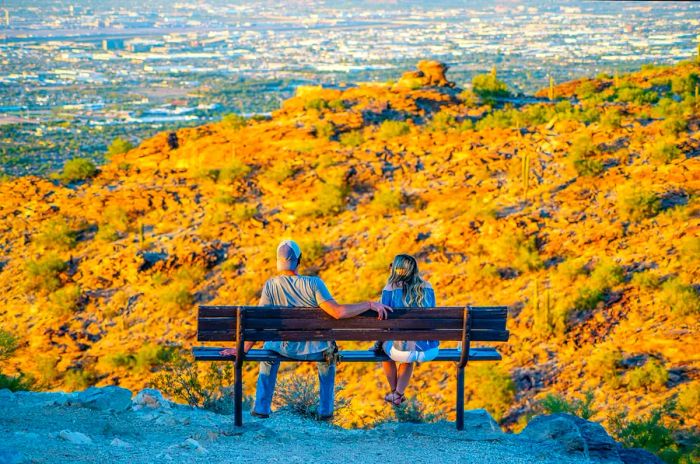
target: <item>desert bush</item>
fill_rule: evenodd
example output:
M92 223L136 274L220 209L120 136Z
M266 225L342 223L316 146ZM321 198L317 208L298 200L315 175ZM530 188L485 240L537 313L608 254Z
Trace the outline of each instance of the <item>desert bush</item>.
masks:
M616 89L614 96L612 97L614 101L634 103L640 105L650 104L655 103L659 100L659 96L657 92L650 90L648 90L637 87L630 83L623 83L620 87Z
M251 206L247 204L242 203L234 204L232 211L232 215L233 219L240 223L247 221L251 219L256 215L258 211L257 207Z
M345 209L347 198L351 188L343 181L329 181L322 184L316 195L313 206L309 211L301 212L302 215L306 214L316 217L335 215L340 213Z
M109 366L117 368L125 368L130 369L135 365L136 361L134 354L124 353L113 353L107 356L103 359Z
M315 98L306 101L304 105L304 110L312 110L321 111L325 110L329 108L329 102L322 98Z
M470 119L458 120L454 114L446 111L441 111L434 114L430 123L427 129L434 131L446 131L454 129L461 132L467 130L473 129L474 125Z
M19 346L19 340L16 336L5 330L0 329L0 362L10 358L12 356Z
M112 242L119 239L119 234L113 225L109 224L104 224L99 226L95 236L96 239L105 242Z
M677 95L682 96L685 94L692 94L695 90L696 85L700 84L700 80L699 76L694 73L691 73L685 76L676 76L671 79L671 91Z
M538 408L547 414L564 413L571 414L587 420L591 418L597 411L592 408L594 396L591 390L586 392L583 400L575 398L571 400L567 400L564 396L548 393L543 399L538 402Z
M106 155L108 159L113 156L125 153L129 151L134 148L134 145L128 140L121 137L118 137L113 140L108 148Z
M133 356L133 366L136 371L147 371L172 361L175 355L175 350L171 347L156 345L149 343L147 343L139 348Z
M321 122L314 125L314 132L316 137L320 139L330 140L335 134L336 130L335 125L329 121Z
M490 72L492 73L475 75L472 79L472 91L481 98L485 98L504 97L510 95L506 83L498 79L495 72Z
M29 290L38 290L46 292L50 292L56 290L61 286L60 273L67 269L67 263L55 255L49 255L37 261L28 261L26 268L29 279L28 286Z
M22 373L16 376L10 376L0 373L0 390L7 389L13 392L20 391L24 391L31 390L33 386L34 382L32 378Z
M76 158L69 160L65 163L62 171L58 174L58 178L64 183L68 183L85 180L94 177L97 173L97 167L92 161L82 158Z
M98 379L97 373L91 369L75 368L71 368L64 373L63 378L63 383L69 391L76 391L83 390L95 384Z
M59 375L57 367L59 360L58 356L47 355L43 356L38 356L36 363L36 369L39 376L40 383L44 388L49 387L51 383L55 381Z
M608 289L623 282L624 278L624 270L621 266L610 260L603 259L594 268L590 275L589 283L594 287L605 289Z
M480 104L480 100L478 96L472 90L466 89L461 92L458 97L466 107L470 108L474 108Z
M34 239L37 244L45 248L60 250L66 250L74 248L77 242L77 233L70 227L65 218L60 217L44 222L41 226L38 233Z
M572 143L568 157L577 173L581 176L594 176L600 174L604 170L602 162L594 158L598 153L598 148L593 142L591 136L584 134L577 137Z
M110 205L102 212L102 223L110 225L118 232L125 233L129 231L130 226L130 222L127 211L120 206L114 205Z
M159 293L159 299L161 303L169 308L177 310L184 310L190 307L194 301L194 297L190 289L190 285L184 282L176 281L163 287Z
M324 255L325 249L324 245L320 241L314 240L310 240L306 241L301 241L300 246L302 253L303 260L308 264L318 260Z
M399 188L394 188L390 185L381 185L375 192L370 205L372 209L382 214L392 213L400 209L404 199L404 195Z
M618 371L622 361L622 353L618 348L608 345L596 345L587 360L586 364L590 375L598 377L602 379L612 388L618 388L621 382Z
M505 234L500 240L494 250L495 257L508 259L509 264L521 271L529 271L541 269L544 265L540 256L536 236L527 236L520 232Z
M470 376L473 380L472 381L474 396L473 401L482 406L490 412L496 420L500 421L512 405L515 395L515 385L508 371L500 367L494 366L483 366L479 365L470 368Z
M342 133L339 137L339 141L341 145L348 147L356 147L360 145L364 142L364 137L361 130L354 130L352 131Z
M228 165L220 170L217 180L221 182L231 183L236 180L244 178L252 171L252 167L238 159L234 158Z
M612 108L605 111L602 115L600 121L600 125L605 128L612 129L621 127L622 119L622 115L619 109Z
M287 163L281 162L275 162L271 167L266 170L263 174L264 177L279 184L280 183L294 175L295 171L291 165Z
M193 407L201 407L222 414L233 414L232 390L230 386L233 380L233 363L209 363L205 369L188 359L180 356L175 356L153 379L151 386L160 390L165 395L177 401L182 401Z
M635 222L653 217L658 214L661 208L661 202L659 196L654 192L642 190L633 185L624 185L617 190L617 207L618 213L621 219Z
M410 132L410 126L406 122L400 121L388 120L384 120L381 124L378 131L378 137L383 140L389 140L396 137L405 135Z
M697 291L692 285L686 284L676 277L666 280L662 286L662 291L660 295L662 302L666 305L675 313L683 316L700 314L700 296Z
M71 284L52 292L49 296L50 310L57 316L65 316L70 315L81 309L82 290L79 285Z
M230 113L222 116L222 124L225 128L233 130L237 130L245 126L247 122L246 118L242 116L235 113Z
M687 414L697 414L700 410L700 382L696 381L682 385L679 389L677 397L677 406L679 410Z
M697 461L700 456L698 449L698 437L694 433L683 438L676 427L665 423L664 416L668 416L669 412L662 409L656 409L645 417L630 419L630 415L619 413L613 416L610 421L611 434L627 448L641 448L656 454L667 463L680 464L690 464Z
M648 391L660 391L664 389L668 380L668 373L659 360L653 358L649 358L644 365L631 370L627 374L627 387L630 389L644 389Z
M659 163L669 163L680 156L681 152L677 145L677 140L673 137L663 137L658 139L646 147L646 154L650 160Z
M635 285L641 288L650 289L658 289L661 285L661 280L659 276L654 272L650 270L644 270L646 271L638 272L633 274L631 282Z
M279 381L276 388L275 405L280 408L287 410L303 417L318 418L318 412L319 386L316 378L308 375L291 375ZM335 385L336 396L335 403L335 413L348 406L348 401L342 397L338 398L337 395L344 389L343 385Z
M435 422L443 418L443 414L429 412L424 404L416 398L408 398L403 404L393 407L393 412L397 421L399 422L418 423L428 423Z

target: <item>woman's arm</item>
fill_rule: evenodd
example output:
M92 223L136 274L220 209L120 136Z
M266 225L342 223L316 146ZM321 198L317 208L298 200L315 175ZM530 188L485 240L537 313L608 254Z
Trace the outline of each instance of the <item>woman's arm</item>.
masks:
M341 319L350 318L358 315L370 310L377 312L378 315L378 319L387 319L389 314L392 310L389 306L376 302L367 302L352 304L338 304L334 299L324 301L319 304L320 308L336 319Z
M234 347L232 348L228 348L221 351L219 353L224 356L237 356L237 349L238 348ZM248 341L244 342L244 353L247 353L256 343L257 342Z

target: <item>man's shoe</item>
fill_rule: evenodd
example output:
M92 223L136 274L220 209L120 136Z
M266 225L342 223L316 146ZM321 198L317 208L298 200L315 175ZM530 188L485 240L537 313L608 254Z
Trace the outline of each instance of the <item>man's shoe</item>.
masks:
M249 413L256 418L265 419L269 418L269 414L265 414L259 413L253 410Z
M333 420L334 419L334 415L332 414L330 415L317 416L319 421L329 422Z
M375 354L380 355L384 354L383 343L380 341L376 341L371 349Z

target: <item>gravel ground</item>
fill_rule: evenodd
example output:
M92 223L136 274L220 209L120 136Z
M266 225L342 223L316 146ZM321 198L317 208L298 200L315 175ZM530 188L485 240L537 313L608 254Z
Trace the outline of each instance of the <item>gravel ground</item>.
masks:
M229 417L207 411L177 406L169 408L130 410L118 413L65 405L65 393L19 393L0 397L0 463L169 463L233 463L262 462L291 464L296 463L335 463L358 462L362 464L404 462L408 464L421 463L524 463L560 464L596 462L585 458L560 453L548 446L532 443L511 434L490 434L486 436L455 431L453 423L420 424L387 423L371 430L345 430L332 425L304 419L285 413L276 413L268 420L260 420L244 415L244 428L234 428ZM79 432L88 437L91 443L82 444L70 442L87 439L68 432Z

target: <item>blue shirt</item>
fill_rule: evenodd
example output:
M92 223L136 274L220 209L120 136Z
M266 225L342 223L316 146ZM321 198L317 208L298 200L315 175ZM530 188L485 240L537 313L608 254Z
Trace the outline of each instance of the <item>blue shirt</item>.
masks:
M438 347L439 341L394 341L393 345L395 349L402 351L426 351ZM381 303L393 307L405 307L406 303L403 300L403 292L402 288L393 288L387 285L382 292ZM418 307L436 307L435 293L431 285L426 282L424 288L424 294L423 301L419 302Z
M319 277L311 276L297 276L279 275L268 280L264 285L258 306L316 307L323 302L333 299L326 285ZM330 341L304 341L300 342L280 341L269 341L264 343L264 348L288 355L307 355L321 352L332 346Z

